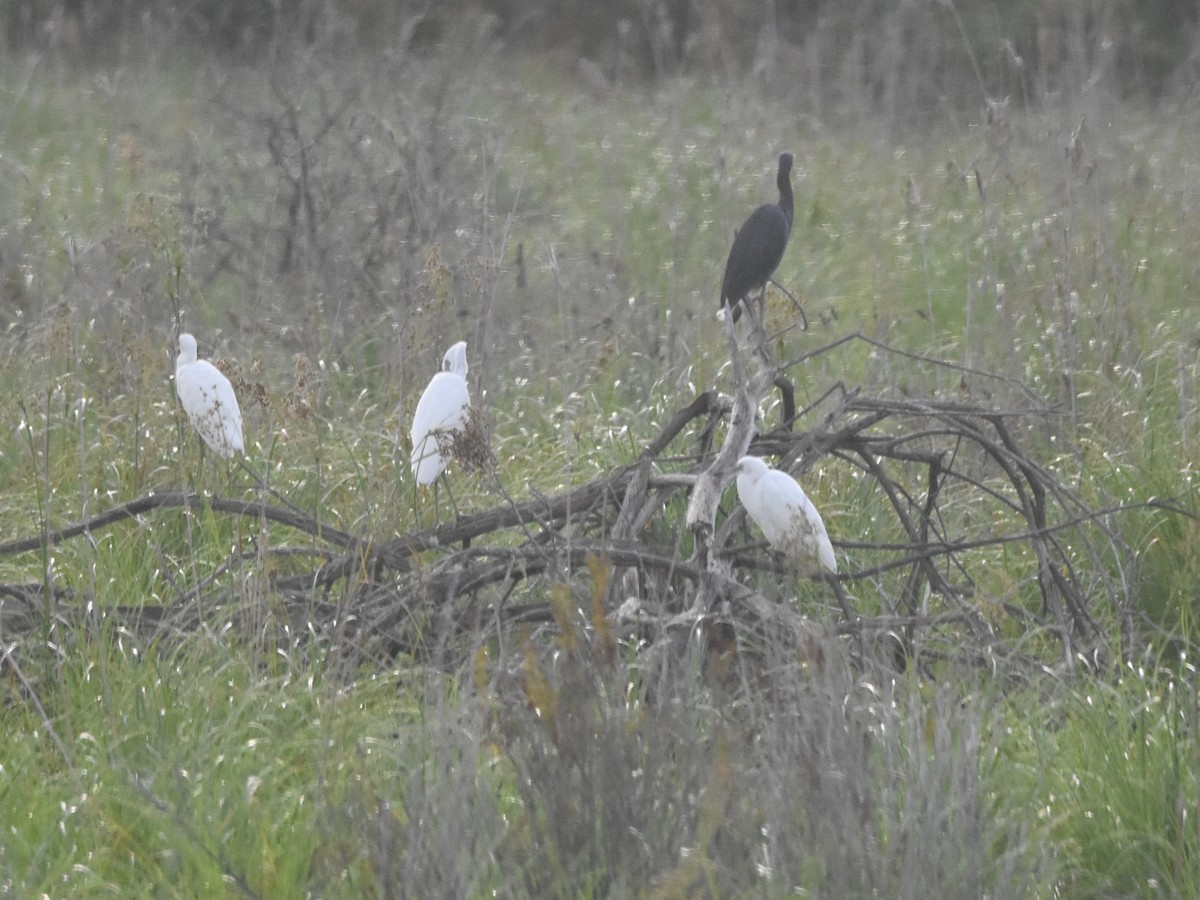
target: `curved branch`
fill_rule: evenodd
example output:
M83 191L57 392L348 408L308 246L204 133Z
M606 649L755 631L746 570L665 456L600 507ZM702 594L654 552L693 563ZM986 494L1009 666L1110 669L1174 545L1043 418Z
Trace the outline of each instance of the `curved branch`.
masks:
M358 543L358 539L348 533L331 527L310 516L257 501L224 499L177 491L151 493L87 519L41 536L0 543L0 555L17 554L55 545L82 535L101 530L116 523L157 509L207 506L216 511L248 518L263 518L297 529L336 546L350 547Z

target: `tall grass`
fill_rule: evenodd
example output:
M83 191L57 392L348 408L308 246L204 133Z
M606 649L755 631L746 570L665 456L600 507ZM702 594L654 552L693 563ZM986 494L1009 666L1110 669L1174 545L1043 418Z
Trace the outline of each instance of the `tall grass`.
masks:
M1037 703L1043 713L1031 715L999 743L1012 765L1006 765L1014 792L1027 797L1058 854L1055 891L1071 896L1189 896L1197 890L1197 805L1200 800L1197 779L1197 707L1193 665L1185 658L1174 660L1147 660L1150 666L1128 666L1115 681L1094 681L1068 689L1051 704ZM1164 661L1173 671L1163 672Z
M426 523L429 509L409 481L403 434L417 395L452 339L469 340L473 395L491 423L498 476L452 473L461 510L549 492L635 459L647 437L700 390L730 387L725 339L714 323L716 284L734 226L773 193L773 161L784 147L798 156L795 233L778 278L804 299L812 331L783 330L772 346L784 358L853 331L994 376L984 379L852 343L797 367L802 407L838 382L884 396L932 397L1020 410L1031 388L1059 414L1022 439L1092 506L1165 497L1195 515L1196 319L1187 302L1200 265L1191 242L1197 124L1188 108L1146 111L1078 92L1027 110L999 105L916 134L898 108L885 124L797 115L787 88L666 79L628 91L580 88L554 60L503 57L486 39L453 58L401 52L340 60L320 44L253 66L154 64L101 74L7 60L0 120L0 412L0 506L7 540L44 533L154 489L269 498L244 470L204 460L172 397L172 337L181 324L232 366L253 444L247 464L264 484L327 524L381 541ZM312 600L339 606L339 631L318 633L284 611L276 586L321 553L305 535L264 520L229 519L198 502L0 560L0 891L16 895L101 893L379 896L1188 896L1197 893L1194 602L1200 571L1195 521L1157 507L1120 518L1138 568L1080 558L1086 577L1125 584L1148 652L1142 669L1090 658L1066 684L1034 671L1016 686L946 667L896 674L883 647L847 646L823 633L807 657L781 635L739 632L732 647L680 625L607 632L597 585L548 578L511 601L555 608L553 625L482 641L473 665L434 671L356 631L351 592ZM884 498L858 469L821 457L805 478L835 538L880 543L897 533ZM982 563L974 583L978 607L1030 604L1029 560L1007 547ZM117 609L169 617L196 596L221 600L204 619L115 626ZM776 583L774 592L826 624L837 624L827 593ZM884 612L896 586L885 577L854 583L856 610ZM963 490L950 515L979 528L979 498ZM683 504L673 501L649 528L679 531ZM789 304L771 304L771 324L790 326Z
M312 857L319 849L321 812L331 799L326 783L335 782L334 800L349 781L347 767L360 772L374 760L378 743L415 705L397 698L390 679L369 675L354 688L353 701L343 706L336 691L326 686L321 661L309 658L294 666L285 654L258 666L230 634L201 636L179 643L139 647L134 637L82 620L62 637L71 641L56 660L21 659L46 710L47 721L39 721L24 704L8 703L4 712L7 755L0 771L7 823L0 850L5 892L20 895L112 892L289 895L305 891ZM62 758L45 736L52 726L66 744L68 759Z

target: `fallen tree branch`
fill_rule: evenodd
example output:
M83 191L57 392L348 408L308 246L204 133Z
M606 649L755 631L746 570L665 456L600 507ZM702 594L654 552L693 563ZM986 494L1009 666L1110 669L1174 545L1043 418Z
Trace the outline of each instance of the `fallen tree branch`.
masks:
M44 546L53 546L83 535L100 531L114 524L159 509L199 507L207 506L215 511L243 517L267 519L309 534L315 538L342 547L353 547L358 541L352 535L324 524L316 518L288 509L272 506L258 501L226 499L176 491L150 493L80 522L47 533L43 536L20 539L0 544L0 555L11 555L40 549Z
M707 390L683 408L647 443L636 461L560 492L516 501L497 483L498 506L396 537L377 539L332 528L314 516L264 503L172 491L150 494L66 527L0 545L0 556L52 546L155 510L205 507L217 513L279 523L314 538L314 547L236 549L220 568L164 605L101 610L136 633L193 627L214 611L261 625L262 608L249 609L230 582L255 578L255 554L289 553L289 574L262 573L263 589L280 598L289 623L319 636L442 660L463 660L482 637L536 624L554 624L546 593L568 588L586 620L596 600L611 615L629 601L650 612L621 627L638 642L718 617L749 617L766 629L772 614L792 619L803 608L838 618L837 631L860 642L874 634L890 634L906 659L959 659L968 665L1044 665L1068 671L1078 657L1129 656L1137 649L1131 585L1134 558L1116 519L1140 508L1179 512L1166 501L1088 504L1073 486L1026 450L1024 442L1053 429L1058 414L1037 404L1018 410L950 400L872 396L835 383L783 426L754 438L752 430L761 400L785 368L859 340L888 353L892 349L857 334L779 365L761 365L729 397ZM871 512L851 517L867 533L839 534L836 502L827 523L842 564L837 576L804 579L756 541L734 540L745 520L727 488L732 465L748 448L800 477L821 459ZM62 592L45 604L42 583L0 585L0 626L6 635L33 629L49 609L66 620L79 614L74 597ZM315 557L310 569L296 572L303 554ZM1106 646L1115 623L1121 646ZM711 439L724 427L724 444L714 449ZM680 491L689 491L686 511L677 500ZM1023 404L1033 395L1014 383ZM931 365L960 366L916 356Z

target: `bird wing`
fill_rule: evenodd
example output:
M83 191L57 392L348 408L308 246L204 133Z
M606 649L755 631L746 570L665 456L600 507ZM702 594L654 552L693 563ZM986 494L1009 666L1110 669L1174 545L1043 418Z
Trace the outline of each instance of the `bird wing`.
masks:
M722 305L736 303L768 281L781 261L790 236L790 225L783 211L778 204L766 204L756 209L737 232L728 258L722 285Z
M445 468L446 462L438 447L438 435L463 430L470 406L469 392L465 380L451 372L440 372L433 377L417 404L411 428L412 452L411 467L418 484L425 485L431 484Z
M761 498L758 522L771 545L784 552L793 553L800 552L802 548L794 543L795 533L793 525L803 513L803 501L804 495L797 482L785 473L773 469L765 473L759 481L758 490Z
M804 508L805 516L812 527L812 532L816 545L816 553L819 561L824 568L833 573L837 574L837 565L833 547L827 533L822 517L809 497L805 493L804 498Z
M202 360L180 366L176 373L176 389L182 406L192 425L209 447L220 456L227 458L244 451L243 425L240 410L234 389L226 376L210 363Z
M760 479L758 487L762 505L760 525L769 542L779 550L795 557L817 557L826 569L836 572L836 561L821 517L797 481L785 472L772 469Z

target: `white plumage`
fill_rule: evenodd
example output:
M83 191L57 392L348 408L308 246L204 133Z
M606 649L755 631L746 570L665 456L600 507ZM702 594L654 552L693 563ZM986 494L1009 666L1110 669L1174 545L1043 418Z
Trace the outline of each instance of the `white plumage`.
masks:
M227 459L244 451L242 418L234 390L228 378L209 362L197 359L197 344L193 335L183 332L179 337L179 354L177 358L175 377L177 395L190 422L203 440L217 455Z
M442 360L442 370L433 377L419 400L413 418L411 430L412 449L411 468L418 484L424 486L432 484L445 469L447 461L439 450L438 437L464 431L470 406L470 399L466 377L468 368L465 341L459 341L447 350Z
M797 481L785 472L769 467L758 457L746 456L740 459L736 467L738 495L748 514L763 532L772 547L797 559L807 559L815 556L826 570L836 574L837 566L833 549L820 515Z

